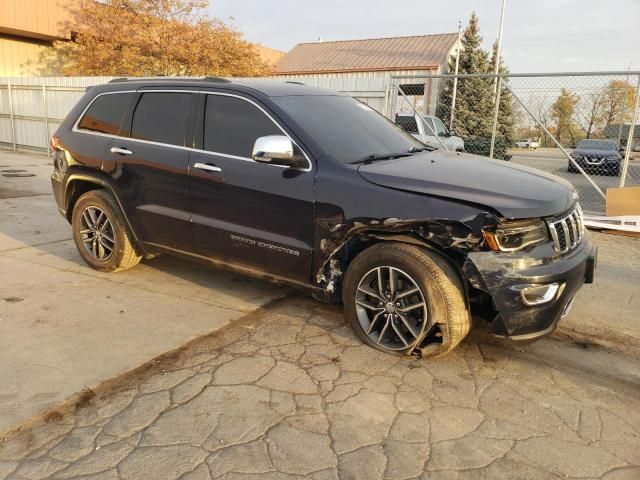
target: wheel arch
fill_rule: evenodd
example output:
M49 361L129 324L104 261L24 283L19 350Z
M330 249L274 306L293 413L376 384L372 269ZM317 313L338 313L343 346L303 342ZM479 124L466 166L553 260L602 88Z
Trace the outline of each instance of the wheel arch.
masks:
M414 245L427 250L441 258L455 270L463 284L465 295L465 300L469 302L469 287L467 278L462 269L466 256L452 249L446 249L441 246L422 237L411 230L392 232L388 232L373 230L365 230L345 241L340 250L329 260L323 272L319 272L318 280L323 279L326 284L325 288L331 299L336 300L341 297L341 281L347 270L356 257L374 245L383 242L394 242Z
M103 189L109 192L115 200L127 224L128 229L132 233L135 244L140 251L144 251L135 230L130 221L115 188L105 179L98 176L81 173L72 173L67 179L65 189L65 216L70 223L71 221L75 204L82 195L90 191Z

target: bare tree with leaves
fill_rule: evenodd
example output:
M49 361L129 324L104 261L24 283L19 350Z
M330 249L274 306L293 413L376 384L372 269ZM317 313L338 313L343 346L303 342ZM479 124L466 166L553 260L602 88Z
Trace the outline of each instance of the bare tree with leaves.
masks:
M580 97L566 88L562 88L560 94L556 100L551 106L550 112L551 118L555 121L556 131L556 136L559 142L566 140L567 134L572 144L575 138L573 129L574 123L574 116Z
M611 80L604 89L602 93L602 99L603 107L602 120L603 126L610 124L630 122L633 116L633 108L635 97L635 93L634 89L630 84L623 80ZM623 110L626 118L623 119Z
M605 127L610 124L617 124L631 121L631 117L634 98L634 91L632 87L625 82L620 80L613 80L603 86L595 89L582 97L576 113L576 120L582 130L587 138L595 136L603 137ZM621 119L624 114L625 119Z

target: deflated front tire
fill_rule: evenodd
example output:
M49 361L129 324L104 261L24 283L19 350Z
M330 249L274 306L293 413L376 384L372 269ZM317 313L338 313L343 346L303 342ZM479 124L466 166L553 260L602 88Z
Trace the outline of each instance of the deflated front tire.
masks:
M358 255L350 265L345 276L342 292L345 314L353 330L363 342L377 349L396 355L407 355L415 352L425 356L439 356L451 351L466 335L470 328L470 317L459 276L446 260L436 253L416 246L392 242L382 242L371 247Z

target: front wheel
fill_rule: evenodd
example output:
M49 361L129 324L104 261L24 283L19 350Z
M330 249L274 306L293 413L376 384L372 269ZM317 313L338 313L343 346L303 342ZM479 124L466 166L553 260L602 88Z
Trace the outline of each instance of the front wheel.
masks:
M343 299L345 315L354 331L363 342L377 349L396 355L407 355L418 349L423 356L438 356L451 351L466 335L470 328L470 318L459 276L449 263L436 253L410 245L392 242L382 242L369 248L356 257L347 270L343 286Z

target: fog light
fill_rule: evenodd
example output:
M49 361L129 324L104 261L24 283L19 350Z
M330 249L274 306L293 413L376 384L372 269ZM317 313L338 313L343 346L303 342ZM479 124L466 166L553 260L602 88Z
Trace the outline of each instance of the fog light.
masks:
M513 288L519 291L524 304L530 306L540 305L551 301L555 298L559 288L559 283L550 283L552 284L540 285L520 285Z

